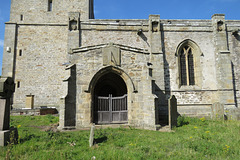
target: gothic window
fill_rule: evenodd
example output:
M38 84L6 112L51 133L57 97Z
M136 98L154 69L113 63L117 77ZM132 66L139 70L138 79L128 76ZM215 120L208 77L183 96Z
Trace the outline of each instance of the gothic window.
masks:
M48 0L48 11L52 11L52 7L53 5L52 0Z
M183 85L195 85L194 67L194 56L192 52L192 48L188 45L185 46L181 48L179 57L180 65L180 84Z
M184 90L201 89L203 80L201 60L204 58L204 55L199 47L195 42L190 39L185 39L177 46L176 51L176 60L178 64L178 76L177 83L179 87L180 88Z

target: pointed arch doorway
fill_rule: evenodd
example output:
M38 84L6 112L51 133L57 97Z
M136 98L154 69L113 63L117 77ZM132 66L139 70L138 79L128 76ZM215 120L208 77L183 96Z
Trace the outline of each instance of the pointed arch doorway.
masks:
M94 90L94 94L93 119L94 123L101 124L123 123L127 123L128 121L128 116L127 95L127 87L125 82L124 81L118 74L110 72L103 75L99 78L95 86Z

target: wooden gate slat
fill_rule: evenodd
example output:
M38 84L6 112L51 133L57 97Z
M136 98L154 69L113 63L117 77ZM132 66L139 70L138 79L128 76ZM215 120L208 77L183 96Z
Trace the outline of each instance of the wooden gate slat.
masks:
M97 97L97 101L99 102L95 103L99 105L97 107L98 111L98 114L97 115L99 116L98 121L98 123L109 123L118 122L120 123L127 122L127 112L128 114L127 105L127 94L119 97L112 97L112 95L109 95L109 97L103 97L101 96ZM106 122L106 118L109 117L109 120L107 121ZM108 117L106 117L104 119L104 115Z

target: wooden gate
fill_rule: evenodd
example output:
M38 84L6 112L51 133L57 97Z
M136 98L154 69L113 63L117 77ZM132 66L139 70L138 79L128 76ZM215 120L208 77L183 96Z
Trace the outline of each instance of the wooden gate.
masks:
M97 97L97 107L98 119L98 123L127 123L128 118L127 99L127 94L123 95L125 96L117 97L112 97L112 95L109 95L109 97L100 97L102 96Z

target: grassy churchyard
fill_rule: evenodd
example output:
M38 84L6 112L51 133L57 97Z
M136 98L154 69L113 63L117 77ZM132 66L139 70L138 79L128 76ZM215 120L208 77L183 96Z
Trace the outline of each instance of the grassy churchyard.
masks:
M155 159L174 159L178 160L183 159L197 159L230 160L239 159L240 155L240 121L219 121L207 120L204 118L199 119L184 117L180 117L178 120L179 127L173 129L176 132L162 132L134 129L136 128L98 129L95 130L95 139L96 143L93 147L89 148L89 130L75 131L57 132L49 126L56 126L59 118L48 114L47 116L11 116L11 126L14 126L18 128L19 136L18 144L14 145L10 144L5 147L0 147L0 160L8 159L19 160L17 159L35 160L61 160L74 159L78 160L82 159L87 160L94 159L98 160L102 159L106 160L107 159L128 159L135 160L142 159L146 160Z

